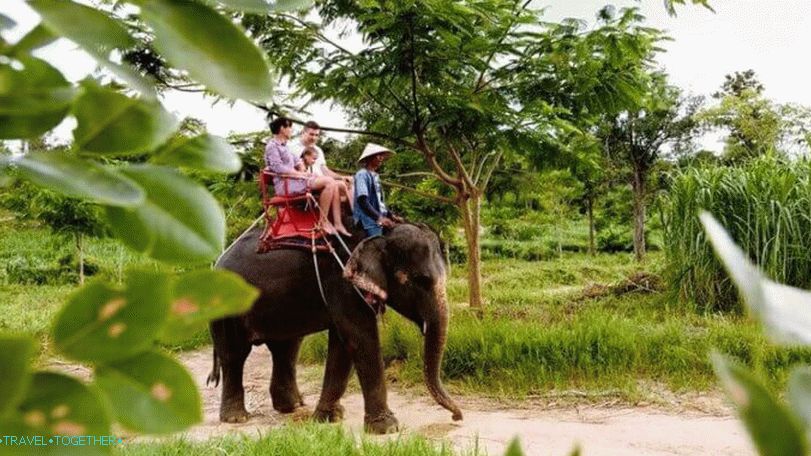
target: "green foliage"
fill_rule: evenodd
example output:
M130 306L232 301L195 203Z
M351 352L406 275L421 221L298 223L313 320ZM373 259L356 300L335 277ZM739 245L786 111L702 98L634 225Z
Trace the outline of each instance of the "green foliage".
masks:
M129 357L149 347L161 328L169 312L170 294L169 278L165 275L152 273L129 273L125 289L112 287L102 282L93 282L82 288L71 296L56 319L53 330L54 344L59 351L76 360L91 362L109 362Z
M4 366L5 375L0 376L0 390L3 394L0 398L0 421L8 414L19 401L21 395L27 390L29 380L28 361L32 356L35 348L34 341L28 337L12 336L0 336L0 365Z
M171 169L149 165L131 166L122 172L147 190L146 203L131 209L107 207L107 218L114 233L133 249L146 253L159 260L174 262L202 262L216 258L224 247L225 223L223 211L213 196L195 182Z
M308 455L343 456L483 456L482 450L456 451L452 446L414 435L403 435L393 439L377 439L349 432L342 426L327 426L316 423L296 423L263 431L259 438L246 435L239 435L213 438L205 441L197 441L190 439L177 439L160 442L130 443L117 448L115 453L124 456L141 456L204 455L219 453L257 456L264 455Z
M153 150L169 139L178 125L177 120L163 108L157 100L145 100L132 98L99 86L94 82L84 82L82 86L82 93L76 101L73 112L77 120L77 126L74 132L74 146L84 152L103 154L136 154Z
M15 55L15 59L20 62L22 69L7 62L0 63L0 77L4 82L0 88L0 139L30 138L40 136L60 123L69 110L74 97L75 91L61 73L46 62L30 56L22 55Z
M37 372L32 375L27 393L17 407L19 417L12 418L4 428L5 432L12 435L39 435L43 436L64 435L110 435L111 422L107 414L106 406L96 389L87 385L72 377L63 374L50 372ZM37 454L105 454L104 447L94 447L86 448L79 447L49 446L41 453L42 448L31 447L27 449L35 449Z
M25 195L4 194L4 203L18 212L35 215L56 229L76 233L79 258L83 258L80 233L98 233L106 223L125 244L165 262L202 263L214 259L223 247L226 219L218 202L204 188L169 167L112 163L109 155L138 155L137 161L148 161L154 153L157 162L206 171L229 172L239 170L239 159L222 139L201 134L189 139L176 137L178 121L161 106L151 82L114 56L136 45L135 39L113 12L69 1L31 0L28 4L38 12L43 21L17 43L0 42L0 139L26 139L42 136L71 112L77 121L71 151L47 152L41 140L42 151L24 156L1 156L0 178L6 186L17 177L47 188L29 202L21 200ZM2 429L17 435L109 435L114 420L138 432L163 433L184 429L201 418L200 402L194 381L180 364L152 349L159 335L175 341L196 331L210 319L245 310L257 292L238 278L206 271L178 277L168 272L129 273L124 287L116 287L100 279L72 294L56 318L52 333L54 346L61 354L94 365L96 387L60 374L30 373L25 369L31 350L21 346L15 358L4 359L15 371L0 386ZM155 34L154 45L182 70L224 95L264 101L270 90L270 71L259 50L231 20L205 4L175 0L131 1L140 9L133 15L146 23ZM59 71L29 53L59 37L67 38L87 52L138 95L120 93L121 86L104 87L90 78L75 87ZM26 397L19 398L20 386L31 380ZM15 322L17 327L37 330L36 324ZM121 283L123 266L120 260L117 275ZM3 17L3 30L14 22ZM87 448L58 448L85 452ZM15 343L4 336L3 345Z
M789 398L792 409L788 409L779 401L768 394L767 390L744 369L728 362L716 355L716 370L761 454L773 455L786 454L806 454L808 450L807 434L809 430L809 399L811 401L808 366L794 369L789 380ZM777 343L811 345L811 320L808 316L807 305L811 293L767 279L755 265L751 263L742 249L736 245L732 238L710 214L705 212L701 216L701 220L717 254L729 273L731 278L739 288L750 311L763 323L772 339Z
M197 271L182 275L174 285L172 293L172 303L169 318L161 332L160 339L164 342L171 342L178 343L189 338L207 327L208 322L232 314L246 312L258 296L259 291L249 285L239 276L229 271L221 270L217 271Z
M32 152L14 162L21 176L40 186L48 188L70 197L81 198L101 204L116 206L133 206L143 203L145 196L143 190L132 181L114 170L93 162L82 160L72 154L64 152Z
M738 411L761 455L768 456L794 455L799 456L807 454L808 445L803 431L796 417L767 390L753 375L740 365L717 354L712 357L717 374Z
M268 99L273 84L265 58L252 42L247 41L242 30L212 8L200 3L177 0L152 1L136 0L141 9L141 18L154 32L153 46L174 66L187 70L192 77L218 93L231 98L261 101Z
M775 157L762 157L740 168L711 166L684 170L674 177L671 188L664 200L666 224L664 243L669 263L669 280L683 305L694 305L700 310L742 310L733 285L727 278L720 263L714 256L697 218L699 210L711 211L727 228L733 239L740 244L749 257L773 279L800 287L811 287L811 245L807 234L811 228L807 215L811 209L808 190L811 185L811 163L804 160L789 162Z
M154 163L188 167L201 170L229 174L238 172L241 168L241 161L236 153L224 139L212 135L204 134L199 136L189 137L180 136L174 139L158 150L155 154Z
M95 382L112 401L113 412L119 422L129 429L140 432L154 434L163 434L179 431L202 420L201 400L193 379L183 366L168 356L155 351L141 353L131 358L103 365L96 370Z
M807 108L791 104L778 104L762 95L764 88L752 70L744 72L737 72L733 75L727 75L721 90L712 96L719 100L718 104L697 113L697 120L709 129L722 130L728 133L725 139L724 159L731 163L741 163L768 154L802 155L810 151L811 111Z

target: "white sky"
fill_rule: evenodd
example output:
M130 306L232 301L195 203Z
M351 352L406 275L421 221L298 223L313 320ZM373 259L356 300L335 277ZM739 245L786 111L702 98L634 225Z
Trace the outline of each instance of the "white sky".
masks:
M753 68L766 88L766 95L779 102L793 102L811 106L811 90L807 89L811 76L811 0L711 0L716 14L697 6L678 7L678 17L669 17L661 0L616 0L611 3L618 7L639 5L648 25L667 31L674 41L663 43L667 51L657 58L670 75L672 83L694 94L708 95L719 88L726 74ZM203 119L212 133L226 135L231 132L256 131L265 128L264 113L240 101L233 108L224 102L212 106L211 100L194 94L173 93L165 96L164 105L180 117L193 116ZM39 52L41 56L56 65L71 80L81 79L95 68L95 63L71 44L63 40ZM545 20L558 20L565 17L576 17L592 21L598 9L610 2L598 0L535 0L537 7L547 6ZM15 35L20 36L37 23L37 15L21 0L0 0L0 11L19 22ZM324 125L341 126L346 122L341 113L322 106L311 108L315 119ZM57 128L56 137L67 140L74 125L69 122Z

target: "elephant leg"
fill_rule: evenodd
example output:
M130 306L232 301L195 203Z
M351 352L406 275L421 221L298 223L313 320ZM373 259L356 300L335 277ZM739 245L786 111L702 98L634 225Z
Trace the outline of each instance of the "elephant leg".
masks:
M270 386L270 393L274 409L282 413L291 413L298 407L304 405L303 397L298 388L296 381L296 366L298 354L302 339L298 338L290 341L274 342L266 344L272 353L273 362L272 375Z
M387 405L387 393L386 389L383 362L376 319L370 314L361 316L355 315L356 320L351 322L347 320L340 324L339 328L352 328L351 332L346 330L341 331L341 337L354 364L363 393L365 410L364 427L367 432L378 434L384 434L398 431L399 427L398 421Z
M336 330L331 327L328 337L328 352L321 395L313 415L313 420L325 422L338 422L344 419L344 409L339 400L344 395L352 368L352 361L347 349L341 341Z
M214 340L215 350L220 361L223 375L223 385L220 409L220 421L230 423L239 423L247 421L249 415L244 405L243 371L245 362L251 350L251 344L236 335L241 333L234 320L222 320L212 323L212 336Z

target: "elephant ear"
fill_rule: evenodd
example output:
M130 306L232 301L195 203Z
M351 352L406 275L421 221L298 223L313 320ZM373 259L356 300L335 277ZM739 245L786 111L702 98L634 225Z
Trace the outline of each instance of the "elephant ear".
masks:
M383 237L377 236L364 240L355 248L346 265L344 273L344 277L349 280L358 288L373 294L382 301L387 300L387 284L385 268L384 269L386 240Z

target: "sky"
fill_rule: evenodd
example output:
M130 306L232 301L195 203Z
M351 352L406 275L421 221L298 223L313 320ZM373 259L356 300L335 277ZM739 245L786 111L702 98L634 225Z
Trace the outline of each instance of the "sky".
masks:
M662 0L534 0L533 7L545 7L545 20L559 20L568 16L593 21L597 11L609 2L617 7L638 6L647 19L647 25L664 30L674 40L662 44L666 50L657 59L670 76L672 83L695 95L709 95L720 87L726 74L753 68L766 89L766 96L780 103L792 102L811 106L811 92L807 83L811 80L811 0L711 0L714 12L699 6L680 6L675 17L668 16ZM212 105L213 99L194 94L172 93L164 96L164 105L180 117L193 116L205 121L210 132L220 135L236 132L256 131L265 128L264 113L240 101L232 106L224 102ZM39 55L54 64L71 80L82 79L95 68L95 62L68 42L62 40L40 51ZM37 15L21 0L0 0L0 12L14 18L19 24L14 36L21 36L38 22ZM347 121L340 111L324 106L311 107L315 119L324 125L343 127ZM74 125L69 122L57 128L56 136L66 142Z

